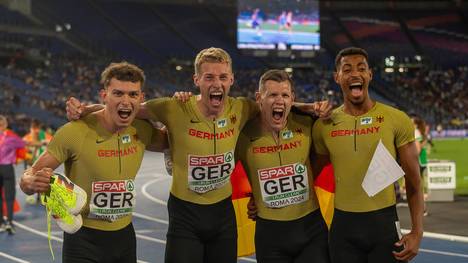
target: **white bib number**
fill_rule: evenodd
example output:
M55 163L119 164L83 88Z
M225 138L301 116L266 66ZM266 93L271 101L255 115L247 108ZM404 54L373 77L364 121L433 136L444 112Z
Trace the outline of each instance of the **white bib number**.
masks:
M97 181L92 183L92 193L90 201L90 209L88 217L91 218L105 220L112 222L118 219L132 214L136 201L136 194L134 181L130 179L128 180L102 181Z
M279 208L294 204L302 203L309 199L309 190L308 175L306 166L300 163L296 163L283 166L271 168L259 169L258 174L259 184L261 188L262 199L266 206L272 208Z
M199 193L205 193L212 190L220 188L229 182L231 174L235 166L233 150L225 153L214 155L199 156L191 155L188 156L188 186L190 190Z

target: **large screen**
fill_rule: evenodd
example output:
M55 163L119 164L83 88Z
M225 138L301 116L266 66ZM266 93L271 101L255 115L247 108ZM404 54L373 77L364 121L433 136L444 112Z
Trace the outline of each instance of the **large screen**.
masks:
M320 48L319 17L319 5L318 0L238 0L237 35L237 46L241 49L252 49L301 50L317 50Z

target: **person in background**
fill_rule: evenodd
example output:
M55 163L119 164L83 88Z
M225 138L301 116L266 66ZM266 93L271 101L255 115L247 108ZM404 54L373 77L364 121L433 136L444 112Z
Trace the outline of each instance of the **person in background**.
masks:
M425 193L424 196L425 201L427 197L427 190L425 186L425 178L427 178L426 170L427 166L427 149L429 145L428 140L427 126L425 121L421 117L417 115L411 115L415 129L415 143L419 156L419 160L420 174L423 181L423 188ZM424 211L423 215L426 216L428 215L428 211L426 201L424 204Z
M13 223L13 214L14 202L16 194L16 184L14 166L13 166L16 162L16 151L24 147L25 143L20 137L10 130L8 130L8 122L6 117L0 114L0 232L7 232L11 235L15 234L15 229ZM7 210L6 221L4 221L3 208L1 207L3 204L3 192L5 197Z
M52 140L52 135L46 132L42 127L41 123L37 120L32 120L31 122L30 129L29 133L24 136L23 135L23 139L26 143L28 152L24 163L26 168L32 166L33 164L46 149L48 144ZM40 199L40 194L36 194L36 196L32 195L26 197L26 202L30 204L34 204L39 203Z

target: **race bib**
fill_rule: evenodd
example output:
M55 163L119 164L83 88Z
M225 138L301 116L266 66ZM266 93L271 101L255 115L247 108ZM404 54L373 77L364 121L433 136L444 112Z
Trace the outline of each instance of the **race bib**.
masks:
M309 190L308 175L306 166L300 163L296 163L283 166L271 168L267 168L258 170L258 177L261 190L262 198L266 206L272 208L279 208L294 204L302 203L309 199Z
M91 218L105 220L112 222L118 219L132 214L136 199L136 194L134 181L130 179L128 180L102 181L97 181L92 183L92 192L90 202L90 209L88 217Z
M229 182L231 174L235 166L233 150L222 154L201 156L189 155L188 158L188 186L190 190L199 193L205 193L212 190L220 188Z

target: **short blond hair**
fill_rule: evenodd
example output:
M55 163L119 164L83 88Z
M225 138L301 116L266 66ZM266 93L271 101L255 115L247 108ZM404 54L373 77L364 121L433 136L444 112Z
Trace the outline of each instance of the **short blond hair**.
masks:
M196 76L200 73L201 69L201 65L206 62L213 63L227 63L231 72L232 72L232 60L229 54L224 50L220 48L210 47L211 48L204 49L200 51L197 55L195 59L195 66L194 64L195 72Z
M290 85L291 92L294 92L294 85L293 81L290 76L286 71L277 69L273 69L265 72L261 77L259 83L259 87L258 91L262 94L265 90L265 83L270 80L273 81L277 82L281 82L288 81Z
M117 63L112 63L107 66L101 74L101 80L100 82L106 90L112 78L114 78L120 81L128 81L134 83L140 82L142 88L144 85L146 77L145 76L144 71L137 66L133 64L124 61Z

